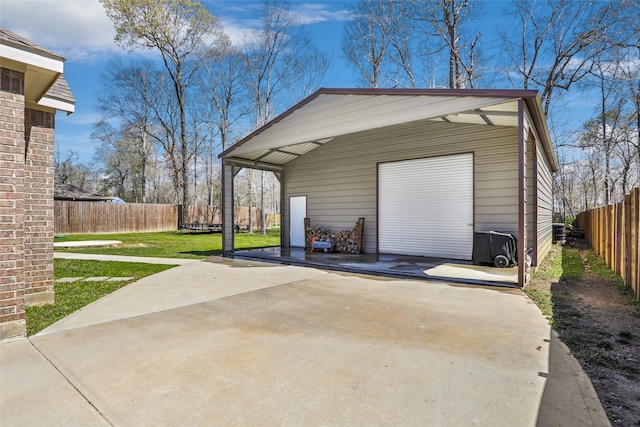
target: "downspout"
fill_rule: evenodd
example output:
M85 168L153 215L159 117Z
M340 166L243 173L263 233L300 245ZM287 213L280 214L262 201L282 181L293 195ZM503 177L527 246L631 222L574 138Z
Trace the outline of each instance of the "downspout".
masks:
M524 132L524 118L525 104L523 99L519 99L518 104L518 236L517 243L518 265L518 286L524 288L525 284L526 264L526 194L526 142Z
M538 219L538 204L539 198L538 189L539 167L537 155L538 150L537 147L537 141L531 130L529 133L529 138L531 141L533 169L533 219L532 223L533 229L533 241L529 246L533 248L532 259L532 266L538 267L538 244L539 240ZM553 200L552 203L552 213L553 211Z

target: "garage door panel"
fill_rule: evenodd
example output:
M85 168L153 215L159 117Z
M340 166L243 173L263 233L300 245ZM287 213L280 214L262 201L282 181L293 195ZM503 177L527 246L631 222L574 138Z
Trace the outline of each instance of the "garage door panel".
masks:
M471 259L473 232L473 154L457 155L379 164L379 187L379 252L390 253L462 259Z

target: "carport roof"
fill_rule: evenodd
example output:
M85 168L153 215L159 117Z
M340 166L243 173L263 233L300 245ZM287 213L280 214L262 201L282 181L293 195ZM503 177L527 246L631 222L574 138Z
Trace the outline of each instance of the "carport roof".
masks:
M338 137L361 131L425 120L455 123L466 123L493 126L518 126L518 100L524 99L553 169L557 169L557 162L553 153L544 115L536 91L530 90L433 89L332 89L322 88L223 152L219 156L248 166L253 165L258 168L278 167Z

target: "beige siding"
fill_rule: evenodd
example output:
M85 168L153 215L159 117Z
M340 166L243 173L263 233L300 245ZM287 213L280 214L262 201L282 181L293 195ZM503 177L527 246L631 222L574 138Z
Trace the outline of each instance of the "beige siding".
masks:
M527 202L527 225L528 247L534 246L534 228L538 232L536 245L538 254L538 266L551 247L552 241L552 206L553 202L552 197L552 176L551 167L546 155L537 135L534 140L527 141L527 193L529 196ZM535 209L534 198L537 197L537 224L534 224L534 213ZM534 171L534 148L531 144L536 143L535 149L537 169L537 177ZM537 196L534 192L534 181L537 185ZM529 128L529 123L527 123L527 133ZM535 129L531 129L535 134Z
M307 212L312 225L325 227L335 231L353 227L358 217L365 217L365 252L376 252L377 172L377 163L384 162L465 153L474 153L475 190L474 195L475 231L494 230L517 234L518 229L517 208L518 186L517 139L517 128L443 123L425 121L415 123L362 132L338 138L316 149L285 165L285 204L290 196L307 195Z
M553 179L550 165L541 146L538 142L537 154L538 170L538 181L537 185L538 189L538 243L538 265L549 251L552 244L552 222L553 200Z
M534 224L535 200L534 183L535 179L534 166L534 158L533 160L534 150L533 145L536 141L529 138L526 143L527 153L527 165L526 169L527 177L526 181L527 183L527 213L526 217L527 219L526 223L527 231L527 248L531 248L535 242L534 235L535 228Z

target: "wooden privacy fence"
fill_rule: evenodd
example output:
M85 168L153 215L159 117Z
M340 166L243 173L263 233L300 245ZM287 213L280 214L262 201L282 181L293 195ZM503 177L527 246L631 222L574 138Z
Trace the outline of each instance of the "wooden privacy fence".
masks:
M580 213L577 217L578 225L585 231L585 235L591 244L596 254L603 258L609 267L623 278L625 285L633 291L636 297L640 302L640 188L634 188L620 203L596 208Z
M54 226L55 234L87 234L172 231L179 228L179 209L177 205L163 204L122 204L99 202L55 201L54 206ZM220 206L188 206L188 223L213 224L222 224ZM235 222L242 228L248 227L249 221L249 207L238 207L234 209ZM253 208L251 213L254 229L260 228L260 209ZM267 216L266 227L270 229L272 222L271 217Z
M166 204L122 204L99 202L55 201L54 206L54 229L56 234L89 234L135 232L150 232L176 230L178 222L178 213L177 206Z

